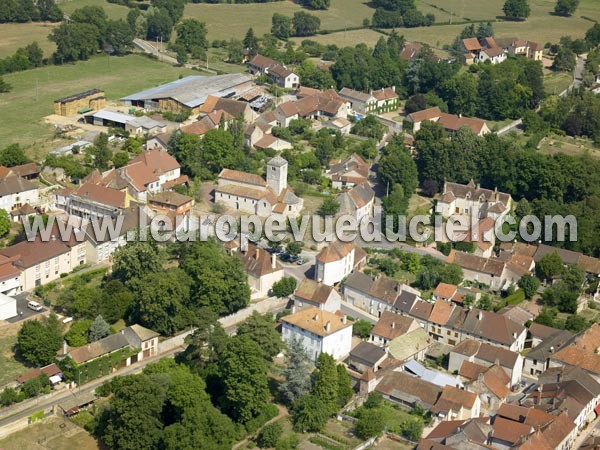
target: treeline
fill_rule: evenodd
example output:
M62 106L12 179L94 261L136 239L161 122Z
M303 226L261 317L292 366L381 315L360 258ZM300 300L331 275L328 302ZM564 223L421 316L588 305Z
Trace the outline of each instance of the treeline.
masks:
M600 97L592 92L582 88L571 92L567 95L562 97L553 97L544 102L539 113L530 112L523 118L526 131L531 133L535 136L544 136L551 130L565 133L570 136L587 137L593 140L595 144L600 145Z
M280 39L287 39L293 36L302 37L315 35L318 31L320 27L320 19L316 16L303 11L298 11L291 17L277 13L273 14L272 21L271 34Z
M459 130L450 141L444 129L437 123L425 122L415 136L416 156L420 184L429 195L440 191L445 180L466 184L472 178L485 187L511 193L516 200L527 199L529 213L542 217L546 215L574 215L577 219L577 240L573 242L555 242L554 245L596 256L600 253L600 243L597 238L600 228L600 162L588 155L571 156L561 153L552 156L539 153L529 148L523 148L511 139L501 138L494 134L478 137L466 129Z
M14 55L1 59L0 60L0 75L29 69L42 66L44 63L43 52L36 41L33 43L16 51Z
M435 21L435 16L430 13L425 15L417 9L414 0L376 0L372 2L376 9L372 19L372 26L380 28L393 28L404 27L409 28L423 26L431 26Z
M21 23L43 21L57 22L63 19L63 14L59 7L56 5L54 0L2 0L0 3L0 23L8 23L12 22Z

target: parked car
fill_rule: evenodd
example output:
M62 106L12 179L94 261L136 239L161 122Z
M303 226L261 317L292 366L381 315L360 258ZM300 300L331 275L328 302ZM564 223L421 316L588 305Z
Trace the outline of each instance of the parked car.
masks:
M284 253L279 254L280 259L285 262L290 261L290 255L286 252L282 252Z
M305 260L301 258L300 258L295 262L299 265L301 265L305 263Z
M38 303L34 301L29 301L27 307L30 309L38 312L42 310L43 309L41 305Z
M289 258L289 262L293 262L292 263L296 262L300 259L299 256L295 255L290 255Z

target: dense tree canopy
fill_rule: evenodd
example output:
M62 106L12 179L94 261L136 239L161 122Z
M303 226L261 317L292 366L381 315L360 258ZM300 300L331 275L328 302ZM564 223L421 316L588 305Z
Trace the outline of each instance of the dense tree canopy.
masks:
M56 357L56 353L60 348L62 344L62 325L55 314L48 317L44 317L38 320L29 320L24 322L19 331L17 337L18 354L27 362L37 367L44 366L55 361Z

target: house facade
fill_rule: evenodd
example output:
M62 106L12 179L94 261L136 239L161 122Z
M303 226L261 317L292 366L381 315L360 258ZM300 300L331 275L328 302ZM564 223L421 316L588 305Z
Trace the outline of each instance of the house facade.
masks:
M363 263L366 257L366 253L359 247L352 243L345 243L338 241L334 241L328 246L324 248L317 254L316 259L315 277L317 281L333 286L338 283L352 272L357 267Z
M286 343L294 339L301 341L310 358L315 362L321 353L328 353L337 361L349 354L352 346L352 323L348 321L346 317L315 308L307 308L287 316L281 318L282 326L282 339Z

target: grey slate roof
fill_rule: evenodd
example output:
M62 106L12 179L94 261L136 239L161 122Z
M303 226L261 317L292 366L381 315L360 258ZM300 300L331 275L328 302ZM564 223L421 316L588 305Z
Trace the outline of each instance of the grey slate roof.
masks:
M213 95L223 97L229 94L235 93L235 86L248 82L251 78L242 74L226 74L228 75L204 76L190 76L152 88L124 97L120 100L124 101L149 100L157 99L172 98L188 107L195 107L201 105L205 100L208 95Z

